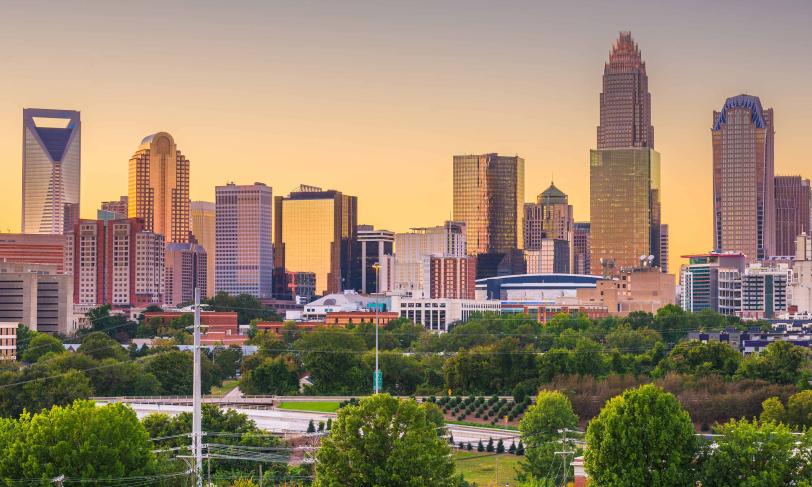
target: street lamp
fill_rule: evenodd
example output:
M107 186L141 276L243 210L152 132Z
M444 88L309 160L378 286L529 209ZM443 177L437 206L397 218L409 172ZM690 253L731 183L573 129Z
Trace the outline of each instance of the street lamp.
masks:
M374 394L379 394L382 380L379 367L379 346L378 342L379 340L378 336L379 332L379 310L378 299L379 293L375 292L375 307L375 369L373 383ZM381 267L379 263L377 262L371 266L374 269L376 278L375 283L375 291L380 290L379 281L379 272Z

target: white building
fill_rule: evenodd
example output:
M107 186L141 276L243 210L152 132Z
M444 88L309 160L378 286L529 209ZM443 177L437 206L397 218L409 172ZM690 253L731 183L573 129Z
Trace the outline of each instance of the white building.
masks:
M358 294L354 291L347 290L342 293L329 294L305 305L303 311L288 311L285 318L289 320L314 321L322 321L326 319L327 313L340 312L352 312L361 311L378 306L383 310L388 308L389 298L384 296L371 296Z
M805 233L798 236L796 240L796 257L792 267L793 272L790 287L790 295L791 293L790 305L797 309L794 314L803 316L812 314L812 236L807 236Z
M395 280L393 292L401 295L423 297L427 287L425 280L427 272L425 268L431 255L435 255L461 257L466 255L466 231L464 222L448 221L443 225L434 227L412 228L411 232L395 234Z
M458 299L448 299L410 298L394 296L391 299L391 311L399 313L402 318L406 318L417 324L421 324L430 331L447 332L452 324L467 321L473 313L496 312L501 312L501 301L493 301Z

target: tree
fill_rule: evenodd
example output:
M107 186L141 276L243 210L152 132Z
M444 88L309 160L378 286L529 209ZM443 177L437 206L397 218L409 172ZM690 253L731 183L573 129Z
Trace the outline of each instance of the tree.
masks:
M329 435L323 438L321 446L317 453L314 486L319 487L335 487L349 485L360 487L387 485L421 486L426 485L454 485L454 468L447 443L437 434L435 422L428 419L427 409L437 407L429 403L418 404L413 400L400 400L383 393L362 399L358 405L348 405L338 411L338 416Z
M736 375L742 378L760 379L779 384L795 384L807 375L805 368L808 367L808 350L785 341L774 341L758 354L749 355L742 363Z
M787 414L789 422L794 426L800 429L812 427L812 390L806 390L793 395L788 399L787 408Z
M302 351L302 362L304 369L310 373L310 379L314 384L311 388L313 393L322 394L355 394L369 391L371 387L371 372L363 362L360 352L366 351L363 339L353 334L351 330L341 329L318 329L313 332L304 334L295 344L295 349Z
M490 452L494 452L494 443L492 437L490 437L488 442L486 446L486 451L490 453Z
M56 338L50 335L34 332L36 333L32 339L28 342L28 346L24 353L22 354L21 359L26 362L31 363L38 361L42 357L50 352L59 353L65 352L65 349L61 342Z
M97 360L112 358L119 361L127 360L128 354L125 348L121 346L118 342L105 333L101 332L93 332L83 337L78 352L83 353Z
M31 411L39 411L56 405L65 406L71 404L77 399L86 399L94 393L87 375L75 370L62 371L56 368L54 363L43 361L16 372L10 372L0 373L0 384L5 385L0 394L0 415L17 417L24 409Z
M696 452L696 441L690 417L673 395L651 384L629 390L609 400L596 418L589 423L586 436L585 466L593 482L599 485L626 486L667 486L690 485L692 477L691 464Z
M763 423L732 419L718 428L716 432L723 436L716 437L715 445L703 448L700 457L701 470L700 477L703 487L718 487L734 485L744 487L775 487L793 485L812 474L809 449L812 445L807 438L804 445L799 445L796 455L796 440L785 425L769 422Z
M683 374L704 375L715 373L729 377L735 374L742 359L741 354L728 344L716 341L711 341L704 343L698 340L689 340L678 343L672 350L665 359L661 361L658 368L661 374L672 372Z
M770 397L762 402L762 412L760 416L761 423L771 422L780 423L784 423L787 421L786 410L783 404L778 397Z
M145 362L145 371L155 376L161 386L161 394L168 395L192 395L192 378L193 358L192 353L175 350L169 350L148 357ZM201 353L201 384L203 393L208 394L215 382L212 363L205 355Z
M131 408L121 404L112 404L100 407L89 401L78 401L67 407L56 406L36 414L24 413L17 419L0 420L0 479L42 479L49 484L49 479L62 475L74 481L85 481L95 479L94 485L104 485L115 479L151 475L158 471L157 460L151 451L154 447L146 431Z
M500 454L505 452L505 449L503 440L500 438L497 443L496 449L496 453L498 453Z
M573 410L570 400L562 392L542 390L538 395L535 404L529 408L521 420L519 426L521 437L524 441L526 446L526 462L521 463L521 468L526 474L539 479L547 476L551 466L555 461L554 451L559 450L561 434L559 430L576 428L578 419Z
M37 332L33 331L27 326L23 324L18 324L16 332L16 346L17 348L16 353L17 357L21 357L25 352L28 347L30 340L36 336Z
M267 357L257 366L244 372L240 380L240 389L243 393L251 395L263 394L282 395L295 394L299 389L299 373L297 363L289 356Z
M232 311L237 312L239 324L248 324L253 320L258 319L264 321L281 321L283 317L277 313L275 309L264 306L256 297L248 294L240 294L235 296L221 291L217 293L214 297L204 300L204 304L208 304L213 311Z
M307 431L305 432L310 433L315 433L316 431L314 423L315 422L311 419L308 424Z
M484 452L485 450L485 448L483 444L481 438L478 442L477 449L478 452Z
M221 372L223 378L228 379L234 378L237 374L239 370L242 357L242 349L236 346L232 346L227 348L218 348L213 351L213 362Z

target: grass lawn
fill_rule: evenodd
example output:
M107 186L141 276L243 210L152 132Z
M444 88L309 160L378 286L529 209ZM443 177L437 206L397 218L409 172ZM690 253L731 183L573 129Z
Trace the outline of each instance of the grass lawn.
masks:
M218 387L219 386L213 386L211 392L212 395L225 395L233 389L238 386L239 380L237 379L230 379L228 380L224 380L222 386Z
M479 487L504 486L506 481L512 486L517 484L516 475L516 469L522 457L509 454L496 455L484 453L454 450L452 455L457 472L464 475L465 480L472 483L476 482ZM496 473L498 460L498 484Z
M306 411L330 413L335 412L339 409L339 402L331 401L292 401L288 402L282 402L279 406L280 409Z

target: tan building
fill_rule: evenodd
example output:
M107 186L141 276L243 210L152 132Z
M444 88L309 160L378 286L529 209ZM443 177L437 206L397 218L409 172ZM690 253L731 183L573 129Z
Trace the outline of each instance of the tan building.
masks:
M595 288L583 288L577 290L577 304L597 304L606 306L610 315L619 316L626 316L633 311L640 311L653 313L668 304L676 304L676 292L675 279L673 275L660 272L657 268L639 268L620 272L618 276L597 280Z
M16 360L16 331L19 323L14 322L0 322L0 361L5 360Z
M72 308L73 280L71 276L57 273L57 265L15 263L9 262L0 262L0 323L24 324L33 330L53 334L59 333L66 334L72 333Z
M194 301L194 294L195 288L199 288L202 296L208 295L206 286L208 273L207 262L207 254L201 245L190 243L171 243L166 245L165 262L165 281L164 304L171 305L179 305L183 303L190 303Z
M0 260L11 262L31 264L48 264L57 265L57 273L71 273L73 269L66 265L66 257L70 260L71 256L66 256L66 235L38 234L21 234L5 233L0 235Z
M207 256L207 268L206 293L204 296L209 297L215 295L215 255L216 235L215 231L216 225L216 206L214 202L200 201L192 201L190 206L191 220L191 231L198 243L205 249Z
M189 184L190 168L189 161L177 148L174 140L170 134L162 132L146 136L129 162L128 213L129 218L142 218L145 223L145 229L164 236L167 242L188 242L190 220L189 201Z

